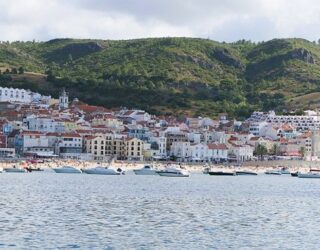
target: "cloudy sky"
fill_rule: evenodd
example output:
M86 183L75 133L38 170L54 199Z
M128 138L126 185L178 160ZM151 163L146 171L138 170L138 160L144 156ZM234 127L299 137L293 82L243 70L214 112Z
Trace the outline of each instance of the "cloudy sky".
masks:
M220 41L235 41L241 39L249 39L257 41L286 37L300 37L317 41L320 37L320 1L316 0L176 0L8 0L0 0L0 40L48 40L54 38L70 37L77 38L126 39L146 37L180 36L209 38Z

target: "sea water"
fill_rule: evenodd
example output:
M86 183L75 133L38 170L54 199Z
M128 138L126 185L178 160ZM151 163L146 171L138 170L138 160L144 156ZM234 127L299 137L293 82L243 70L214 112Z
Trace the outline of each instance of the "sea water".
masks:
M76 174L59 174L48 172L41 173L17 174L0 173L0 249L318 249L320 245L320 179L301 179L288 176L214 176L194 174L189 178L175 178L155 176L137 176L130 173L123 176L111 176Z

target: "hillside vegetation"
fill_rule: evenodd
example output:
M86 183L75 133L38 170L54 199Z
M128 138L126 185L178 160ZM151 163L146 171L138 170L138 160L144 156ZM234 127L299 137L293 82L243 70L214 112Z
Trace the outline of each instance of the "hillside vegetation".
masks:
M205 115L214 116L221 112L226 112L238 118L245 117L254 109L264 110L275 109L281 112L286 109L316 107L318 102L304 96L311 97L320 90L320 45L301 39L277 39L257 44L242 40L235 43L219 43L211 40L190 38L152 38L120 41L104 40L89 40L57 39L46 42L1 42L0 47L0 67L4 73L0 77L1 86L11 86L28 88L35 91L56 96L61 88L65 87L73 97L77 97L89 103L113 107L124 106L144 109L158 114L195 115ZM24 71L34 73L12 74L10 69L23 67Z

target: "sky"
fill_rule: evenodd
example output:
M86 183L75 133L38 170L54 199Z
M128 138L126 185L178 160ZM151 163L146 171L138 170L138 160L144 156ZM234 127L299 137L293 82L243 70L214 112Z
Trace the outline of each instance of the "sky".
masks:
M25 40L31 40L44 41L56 38L81 38L104 39L127 39L151 37L163 37L176 36L209 38L213 40L230 42L242 39L257 41L264 41L276 38L299 37L313 41L320 39L320 1L316 0L175 0L9 0L0 0L0 40L6 41Z

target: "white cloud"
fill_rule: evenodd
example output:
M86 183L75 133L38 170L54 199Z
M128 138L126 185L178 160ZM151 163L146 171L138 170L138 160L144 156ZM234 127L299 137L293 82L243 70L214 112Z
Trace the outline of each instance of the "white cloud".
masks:
M311 40L317 40L320 36L317 32L320 25L320 2L313 0L220 0L93 0L12 0L8 1L0 0L0 32L2 40L46 40L61 37L116 39L125 39L145 37L180 36L209 37L216 40L234 41L239 39L266 40L276 37L301 37Z

